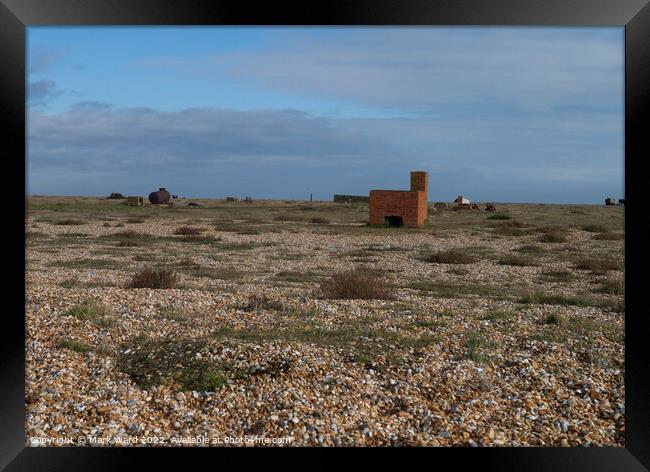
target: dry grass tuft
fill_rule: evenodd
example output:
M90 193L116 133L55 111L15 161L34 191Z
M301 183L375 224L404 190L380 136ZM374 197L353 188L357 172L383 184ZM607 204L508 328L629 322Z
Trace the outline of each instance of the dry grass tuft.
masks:
M88 345L75 340L64 339L59 342L58 347L71 350L77 352L82 353L90 351L92 348Z
M363 268L357 268L355 269L335 274L321 284L320 288L323 298L340 299L394 299L396 291L395 286L376 271Z
M64 220L60 220L53 223L55 225L69 226L74 225L80 225L87 224L83 221L74 219L62 219Z
M114 326L115 322L113 312L106 306L91 300L85 300L64 313L64 316L71 316L84 321L90 321L100 327L107 328Z
M612 295L624 295L625 291L625 281L624 277L608 277L597 291L599 293L604 293Z
M141 288L164 289L168 289L173 288L177 285L179 278L178 274L174 271L169 269L163 269L145 268L133 275L132 280L128 286L128 288Z
M203 231L201 228L197 228L188 226L181 226L183 227L178 227L174 232L175 235L199 235Z
M425 262L445 264L468 264L478 262L479 259L475 256L465 251L458 249L451 249L449 250L432 252L423 256L422 258Z
M588 232L600 233L604 233L608 232L608 229L602 225L589 225L581 227L583 228L581 229Z
M539 241L545 243L562 243L567 242L566 233L558 231L554 231L543 234L539 237Z
M619 270L621 267L617 261L609 259L595 258L584 258L576 261L575 266L577 269L588 270L595 274L603 275L612 270Z
M592 236L593 241L594 240L613 241L620 240L624 240L625 238L625 233L603 232L603 233L599 233Z
M330 220L329 220L325 218L317 217L315 217L311 219L311 223L314 224L330 224Z
M516 249L516 251L520 252L529 253L543 253L547 251L545 247L535 244L527 244L529 245L524 245Z
M566 318L560 314L555 313L551 313L544 318L544 324L550 324L558 326L565 326L567 322Z
M287 307L281 302L270 298L265 294L254 293L249 295L247 302L242 308L245 311L253 312L257 312L262 310L285 311Z
M569 282L575 278L573 274L569 271L561 270L547 270L542 273L541 276L542 279L549 282Z
M499 260L499 264L503 265L516 266L534 266L538 264L535 261L527 257L519 255L507 255Z
M525 236L530 234L535 230L528 227L524 224L519 222L514 221L501 224L494 227L493 234L499 236L514 236L516 237Z
M181 242L203 244L212 244L222 240L222 238L217 238L213 235L209 234L204 235L196 234L190 234L186 235L182 235L178 238L176 240Z

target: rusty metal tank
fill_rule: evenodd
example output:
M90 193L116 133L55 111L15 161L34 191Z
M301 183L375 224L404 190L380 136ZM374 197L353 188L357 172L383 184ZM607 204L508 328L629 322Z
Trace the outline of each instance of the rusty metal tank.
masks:
M170 202L170 193L164 188L159 188L158 192L151 192L148 197L149 201L153 204L162 204Z

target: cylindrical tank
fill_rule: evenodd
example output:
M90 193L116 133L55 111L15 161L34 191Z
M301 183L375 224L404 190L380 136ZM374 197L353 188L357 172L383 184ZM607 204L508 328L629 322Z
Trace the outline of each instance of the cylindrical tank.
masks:
M161 188L156 192L151 192L148 197L151 204L161 204L168 203L170 199L170 194L165 188Z

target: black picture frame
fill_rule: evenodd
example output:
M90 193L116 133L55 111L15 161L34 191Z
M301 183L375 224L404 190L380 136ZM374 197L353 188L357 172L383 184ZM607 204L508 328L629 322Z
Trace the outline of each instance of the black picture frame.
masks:
M24 403L25 339L24 318L19 316L25 293L24 279L16 274L25 269L25 259L16 251L6 250L24 242L25 164L25 27L42 25L407 25L625 26L625 191L627 219L625 223L626 333L625 374L626 404L626 448L484 448L474 449L440 448L419 458L436 465L441 455L453 460L454 468L466 466L469 462L479 461L481 469L512 470L565 470L569 471L644 470L650 467L650 391L647 380L648 351L645 347L644 313L641 297L645 247L639 221L642 183L641 163L647 152L644 146L650 109L650 7L647 0L401 0L367 0L290 3L264 2L257 4L228 0L0 0L0 121L3 138L5 181L11 190L4 193L4 222L11 225L5 252L14 256L5 283L6 297L19 306L7 305L3 314L0 373L0 470L114 470L118 467L136 468L136 461L149 464L154 456L167 458L168 453L135 454L133 448L25 448L25 407Z

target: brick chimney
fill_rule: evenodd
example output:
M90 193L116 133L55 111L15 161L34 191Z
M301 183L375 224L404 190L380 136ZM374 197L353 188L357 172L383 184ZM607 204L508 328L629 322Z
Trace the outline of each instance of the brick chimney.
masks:
M411 174L411 191L422 191L426 194L428 194L428 176L427 172L419 171L412 171Z
M371 190L369 196L369 224L374 225L386 224L390 226L418 227L423 225L427 217L427 199L428 185L427 172L411 172L411 187L409 191L399 190Z

